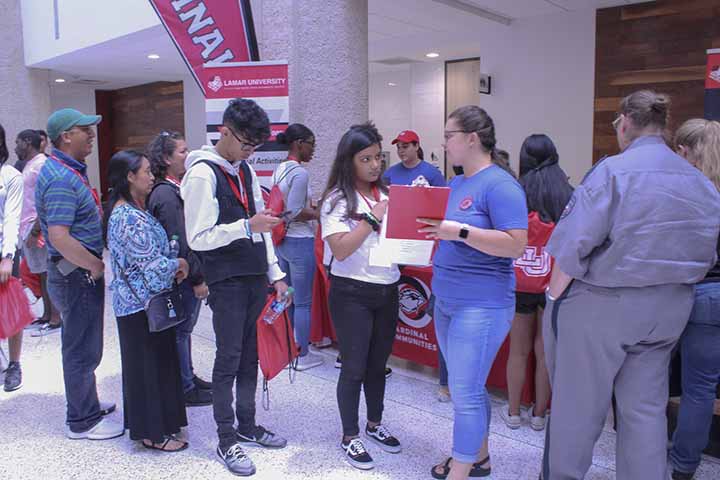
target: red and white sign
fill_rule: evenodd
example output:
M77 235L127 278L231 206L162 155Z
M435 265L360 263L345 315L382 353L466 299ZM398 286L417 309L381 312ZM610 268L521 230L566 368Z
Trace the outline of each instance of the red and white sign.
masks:
M212 73L203 69L203 66L226 65L231 62L243 62L259 60L258 51L249 0L149 0L202 90L207 94L209 90L208 85L213 83Z
M432 315L428 308L431 291L432 267L405 267L402 271L402 276L398 288L399 292L399 320L396 330L395 341L393 345L393 355L425 365L438 368L438 347Z
M720 88L720 50L711 50L710 52L716 51L718 53L710 53L708 56L705 84L706 89L715 89Z
M720 49L707 50L708 56L705 83L705 119L720 121Z
M271 137L248 160L258 175L261 185L267 189L271 188L271 176L278 165L287 158L286 146L279 145L275 140L276 135L287 128L289 120L288 62L246 62L244 63L231 63L220 66L208 66L203 69L203 76L210 79L207 84L206 103L207 144L215 144L221 136L217 129L222 125L222 118L229 101L235 98L244 98L253 100L267 113L271 124Z

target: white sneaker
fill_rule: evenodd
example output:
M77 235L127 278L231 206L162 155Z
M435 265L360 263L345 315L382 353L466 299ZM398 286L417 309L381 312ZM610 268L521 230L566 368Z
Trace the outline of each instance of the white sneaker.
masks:
M530 406L528 412L528 416L530 420L530 425L533 430L537 431L541 431L545 429L546 423L546 416L534 416L534 404Z
M295 368L298 371L302 371L307 370L321 365L324 363L324 359L320 356L309 352L304 356L299 356L297 359L297 364Z
M509 409L507 405L504 405L500 412L500 416L508 428L515 430L520 428L522 423L522 419L520 415L512 415L509 413Z
M112 421L104 417L93 427L89 430L84 432L73 432L66 426L66 436L70 439L106 440L122 436L124 433L124 429L123 425Z

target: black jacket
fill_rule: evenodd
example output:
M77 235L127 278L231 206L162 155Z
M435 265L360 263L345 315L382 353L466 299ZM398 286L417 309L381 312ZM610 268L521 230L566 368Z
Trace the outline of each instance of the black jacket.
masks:
M189 248L188 244L183 210L184 206L179 187L166 180L160 180L154 186L147 200L147 207L150 213L160 222L167 234L169 239L174 235L178 235L180 246L179 257L188 260L190 271L188 279L193 286L199 285L204 282L200 260L197 254Z

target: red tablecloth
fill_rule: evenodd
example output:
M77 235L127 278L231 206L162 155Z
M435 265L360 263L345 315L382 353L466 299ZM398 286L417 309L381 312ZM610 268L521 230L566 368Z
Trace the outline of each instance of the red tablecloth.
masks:
M432 267L403 267L399 288L400 304L399 320L392 354L400 358L431 367L438 368L438 348L433 320L427 309L431 291ZM318 342L325 337L337 339L330 318L328 306L329 279L323 263L323 242L317 237L315 247L315 253L318 266L313 287L311 341ZM506 375L506 367L509 351L509 336L499 351L487 380L487 387L507 391ZM534 397L534 379L535 365L534 356L531 352L526 373L526 380L522 395L522 402L528 404L532 402Z

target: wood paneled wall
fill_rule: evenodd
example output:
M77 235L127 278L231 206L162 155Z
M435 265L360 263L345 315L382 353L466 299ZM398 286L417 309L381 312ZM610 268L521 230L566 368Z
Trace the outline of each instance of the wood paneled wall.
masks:
M593 163L605 155L617 153L618 149L614 131L611 125L622 97L641 89L650 89L669 94L672 100L670 132L674 131L681 123L690 118L703 116L704 102L704 76L706 65L706 49L720 48L720 0L659 0L654 2L597 10L594 136Z
M96 111L104 117L98 128L99 160L101 175L101 185L103 196L107 195L107 184L105 173L111 156L118 151L128 149L144 151L150 140L162 130L177 131L184 135L184 117L183 86L182 82L158 82L112 91L96 91Z

